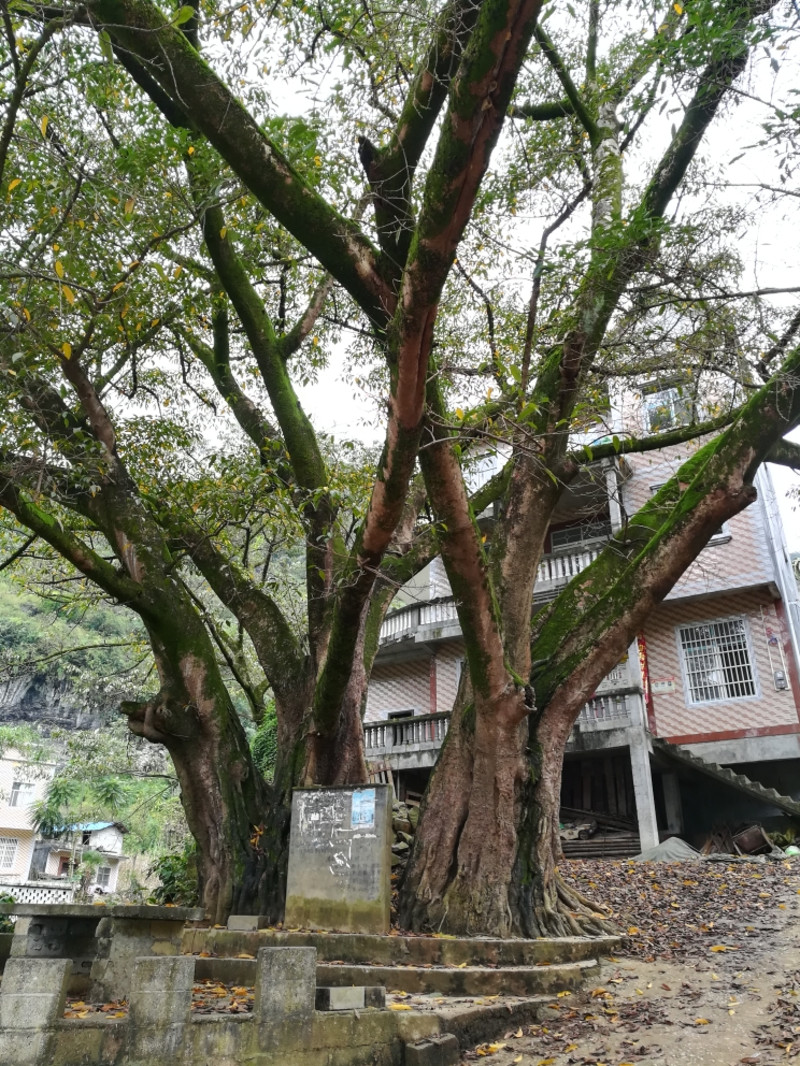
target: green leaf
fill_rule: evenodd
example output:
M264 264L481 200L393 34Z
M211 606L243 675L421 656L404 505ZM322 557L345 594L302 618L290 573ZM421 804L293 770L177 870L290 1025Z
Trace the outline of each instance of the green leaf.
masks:
M112 44L110 36L106 30L102 30L100 33L98 38L101 51L105 60L110 63L113 63L114 59Z
M184 5L175 12L172 19L172 24L176 26L180 26L186 23L196 16L195 8L190 5Z

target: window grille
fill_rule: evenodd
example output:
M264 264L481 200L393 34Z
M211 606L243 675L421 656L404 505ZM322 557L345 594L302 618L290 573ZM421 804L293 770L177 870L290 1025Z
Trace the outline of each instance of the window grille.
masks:
M13 868L16 858L19 843L18 838L6 837L0 837L0 869L9 869Z
M688 388L679 384L662 387L656 385L644 387L643 398L648 431L653 433L660 432L691 423L694 417L694 406Z
M613 533L609 519L597 519L551 531L551 546L553 551L563 550L573 546L596 541L609 539Z
M692 626L680 627L679 633L688 686L690 702L696 703L756 696L756 685L743 618L734 618Z
M9 799L9 807L16 807L26 806L32 803L34 799L35 786L31 783L22 781L14 781L12 787Z
M107 888L110 882L111 870L110 866L102 866L98 867L95 881L96 885L100 887Z

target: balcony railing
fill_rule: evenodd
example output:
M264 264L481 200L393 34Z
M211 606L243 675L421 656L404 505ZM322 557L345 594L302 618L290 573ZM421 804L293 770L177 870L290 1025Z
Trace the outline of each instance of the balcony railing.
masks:
M635 694L631 691L619 692L598 693L582 708L576 721L576 726L582 729L599 729L619 727L623 727L631 720L629 700ZM604 684L610 681L606 678Z
M412 717L364 723L364 733L365 753L368 758L400 751L425 750L438 749L446 736L450 719L450 712L425 715L416 715Z
M406 752L438 750L447 733L450 719L450 712L429 715L418 715L407 718L368 722L364 724L365 753L368 759ZM599 692L580 711L576 724L580 730L594 731L625 727L631 720L630 700L641 698L638 689L629 688L623 691ZM626 670L623 663L617 670ZM608 677L604 683L613 683Z
M413 633L424 627L457 623L456 603L452 596L433 601L401 607L387 616L381 626L380 641L385 643ZM569 582L573 577L584 570L597 558L602 545L571 552L561 552L543 556L537 571L537 588L550 589Z
M599 555L603 545L592 546L570 552L560 552L543 556L537 571L537 586L567 583L578 574L587 568Z

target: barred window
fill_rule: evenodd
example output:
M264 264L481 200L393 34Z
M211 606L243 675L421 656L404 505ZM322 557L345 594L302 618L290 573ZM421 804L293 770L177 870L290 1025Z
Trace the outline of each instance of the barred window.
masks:
M11 869L16 859L18 844L18 838L8 837L0 837L0 869Z
M732 618L697 625L679 627L679 634L689 692L689 702L696 703L756 696L755 678L743 618Z

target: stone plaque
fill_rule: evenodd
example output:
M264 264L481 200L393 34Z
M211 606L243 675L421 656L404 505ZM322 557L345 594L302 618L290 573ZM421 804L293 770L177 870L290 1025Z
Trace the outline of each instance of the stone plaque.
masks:
M285 926L362 933L387 933L389 929L391 798L387 784L363 787L297 789L293 791Z

